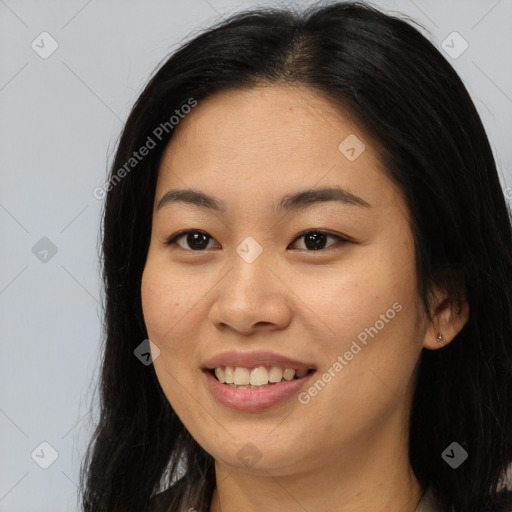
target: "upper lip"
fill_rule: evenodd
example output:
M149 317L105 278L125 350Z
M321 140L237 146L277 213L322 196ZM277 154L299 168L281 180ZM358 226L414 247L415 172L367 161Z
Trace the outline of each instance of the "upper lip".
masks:
M265 351L263 352L249 352L231 351L218 354L204 362L204 368L210 370L221 366L242 367L250 369L260 366L274 366L284 368L289 368L299 370L315 369L314 365L289 358L285 356L272 352Z

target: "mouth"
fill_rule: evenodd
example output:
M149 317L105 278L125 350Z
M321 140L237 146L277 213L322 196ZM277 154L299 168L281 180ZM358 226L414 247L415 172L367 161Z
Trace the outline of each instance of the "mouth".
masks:
M202 370L211 374L217 381L228 387L240 389L260 389L272 387L281 383L304 379L317 371L313 368L305 369L284 368L275 366L260 366L253 368L226 366L219 366L215 368L207 368Z

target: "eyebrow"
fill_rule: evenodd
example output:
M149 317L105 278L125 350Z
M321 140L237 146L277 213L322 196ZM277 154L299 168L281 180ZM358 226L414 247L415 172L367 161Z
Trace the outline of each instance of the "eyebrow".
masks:
M306 190L283 196L275 209L276 213L287 211L293 211L306 208L314 204L326 202L335 201L350 205L354 205L360 207L369 208L372 206L362 198L340 187L326 187L326 188ZM203 192L191 189L185 190L171 190L164 194L158 203L157 210L159 210L166 205L179 202L192 205L222 213L226 213L226 206L224 202Z

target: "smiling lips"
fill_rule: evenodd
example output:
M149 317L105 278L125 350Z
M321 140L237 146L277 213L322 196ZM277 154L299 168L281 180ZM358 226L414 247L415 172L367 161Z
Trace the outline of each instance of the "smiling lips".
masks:
M205 362L205 369L214 370L214 374L219 382L238 387L259 387L303 377L307 374L309 370L314 370L314 366L271 352L231 352L221 353Z
M206 361L203 368L207 381L207 386L217 400L228 407L243 411L256 412L269 408L284 400L298 391L316 370L313 365L298 361L270 352L254 352L250 353L236 352L228 352L216 356Z
M251 352L230 351L219 354L209 359L204 363L203 368L211 370L216 368L229 366L234 367L241 367L251 369L262 366L269 367L277 367L285 369L288 368L296 370L303 370L316 369L314 365L289 358L276 353L267 351Z
M309 371L304 369L298 370L291 368L283 368L276 366L260 366L251 369L239 366L235 367L230 366L222 367L220 366L215 369L215 375L220 383L225 383L233 387L241 388L240 387L253 389L278 383L284 380L289 381L295 378L299 378L304 377Z

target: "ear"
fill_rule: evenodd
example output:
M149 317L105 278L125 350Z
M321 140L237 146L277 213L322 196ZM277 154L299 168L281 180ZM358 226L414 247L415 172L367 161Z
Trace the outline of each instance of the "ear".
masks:
M469 306L466 301L463 301L459 309L453 300L446 295L436 294L436 302L432 313L433 321L425 333L423 347L429 350L436 350L450 343L462 329L469 319Z

